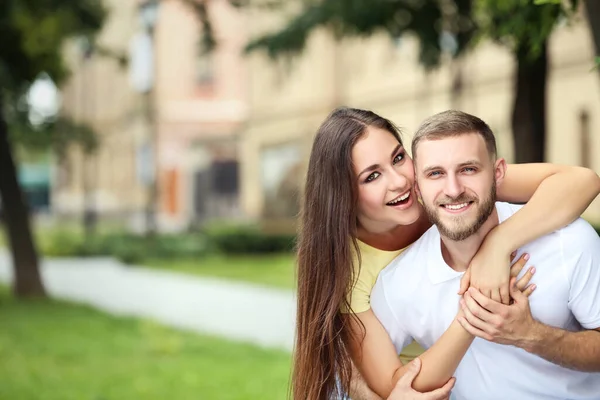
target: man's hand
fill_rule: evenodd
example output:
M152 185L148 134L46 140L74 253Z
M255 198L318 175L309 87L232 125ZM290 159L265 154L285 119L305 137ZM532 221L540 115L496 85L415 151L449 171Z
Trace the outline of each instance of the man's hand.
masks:
M455 378L451 378L443 387L427 393L422 393L415 391L412 387L412 382L419 373L421 366L421 362L419 358L416 358L410 362L408 370L398 381L387 400L449 400L450 392L455 382Z
M495 343L515 345L523 344L530 337L538 322L532 317L528 301L528 297L536 286L531 284L523 293L517 285L516 279L512 277L510 287L510 295L515 302L508 306L490 299L474 288L470 288L460 301L463 315L459 315L458 321L467 331L473 335Z

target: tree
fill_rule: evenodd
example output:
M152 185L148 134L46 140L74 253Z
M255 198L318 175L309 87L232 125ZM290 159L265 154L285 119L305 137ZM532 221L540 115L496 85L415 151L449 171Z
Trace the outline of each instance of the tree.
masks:
M590 27L592 35L594 45L596 69L600 75L600 1L594 0L585 0L586 15L588 23Z
M548 52L547 45L549 37L560 20L570 18L577 8L578 1L563 2L559 0L538 0L533 2L526 0L479 0L477 12L479 25L483 33L509 49L513 55L517 64L515 79L515 87L511 123L514 143L515 158L517 162L543 162L546 148L546 101L548 66Z
M9 112L14 109L33 80L43 72L47 73L55 82L59 82L66 77L67 71L62 58L62 46L69 38L82 35L92 37L100 28L107 13L99 0L4 0L0 5L0 84L2 90L0 94L0 196L2 201L8 240L13 260L15 276L13 291L17 297L44 296L45 292L40 276L37 255L32 235L26 202L18 182L12 143L9 135L6 117Z
M568 18L576 8L578 0L538 0L534 3L530 0L432 0L414 1L392 0L321 0L317 1L304 1L302 9L283 29L257 38L249 44L247 51L264 50L272 57L295 54L302 51L311 32L320 27L329 28L336 37L369 36L378 31L386 32L393 38L410 32L418 38L420 46L419 61L427 69L438 67L443 51L440 44L441 35L454 37L457 45L453 57L459 57L479 42L473 38L488 37L508 47L517 61L515 96L512 117L516 162L543 162L546 136L545 115L545 102L547 67L547 40L560 18Z

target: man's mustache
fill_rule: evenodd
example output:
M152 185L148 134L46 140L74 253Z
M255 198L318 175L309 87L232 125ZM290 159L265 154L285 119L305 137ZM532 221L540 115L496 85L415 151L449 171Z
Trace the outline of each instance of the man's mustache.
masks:
M436 205L441 206L439 205L444 205L461 203L472 202L476 202L477 198L473 196L464 193L455 198L449 197L447 196L442 199L437 200Z

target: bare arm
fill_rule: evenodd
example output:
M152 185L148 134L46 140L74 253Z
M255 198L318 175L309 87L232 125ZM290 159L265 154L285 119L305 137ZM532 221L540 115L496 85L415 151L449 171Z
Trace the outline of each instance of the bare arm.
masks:
M362 376L354 364L352 364L352 377L350 391L349 396L354 400L382 400L381 397L371 390Z
M529 352L537 355L551 362L570 369L589 372L600 372L600 329L577 332L568 331L553 327L537 322L533 327L529 336L518 346Z
M541 163L539 164L509 164L503 183L498 188L498 198L502 201L527 204L513 216L498 226L497 230L509 248L508 254L529 242L554 231L572 222L580 216L600 193L600 177L593 171L588 168Z
M471 333L486 340L502 344L516 346L556 364L571 369L590 372L600 372L600 329L572 332L546 325L534 319L530 311L528 299L516 291L511 292L516 303L508 306L489 299L474 289L470 289L461 303L465 316L459 318L460 323Z
M497 301L508 304L510 300L508 282L507 261L511 252L535 239L545 235L570 223L580 216L600 192L600 179L594 171L580 167L554 165L545 164L512 164L508 166L505 178L498 188L498 198L503 201L527 204L510 218L497 226L487 235L477 254L471 262L471 267L462 281L459 294L463 294L469 285L478 288L485 295Z
M350 348L354 362L370 388L382 398L387 398L396 384L410 368L407 364L403 366L398 357L394 346L388 334L371 309L356 315L360 323L353 318L347 317L354 339L350 344ZM434 391L448 383L472 342L474 337L463 328L456 318L433 346L419 356L422 368L412 383L412 387L417 391L422 393ZM533 292L535 286L527 286L533 275L533 270L531 267L518 282L516 287L527 297ZM517 276L525 265L527 260L523 256L511 267L511 276ZM359 400L361 391L353 393ZM364 399L371 400L370 396ZM363 331L361 324L365 325Z
M352 342L350 347L356 365L371 388L382 398L387 398L398 380L408 371L408 365L403 366L387 333L372 311L372 309L356 315L365 327L365 340ZM413 382L412 387L419 392L427 392L441 387L449 381L474 338L455 321L454 321L438 341L429 349L420 356L421 362L421 370ZM350 325L359 340L362 336L362 329L356 321L352 320Z

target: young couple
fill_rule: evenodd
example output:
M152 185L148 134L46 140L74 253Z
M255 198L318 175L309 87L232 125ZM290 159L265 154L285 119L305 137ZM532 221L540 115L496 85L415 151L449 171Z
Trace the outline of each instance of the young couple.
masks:
M600 191L600 178L590 170L546 164L506 165L502 159L496 160L495 140L489 128L481 119L454 110L431 117L418 129L413 146L415 165L405 152L398 130L391 122L369 111L344 108L334 111L321 126L314 141L307 174L298 247L298 316L292 387L294 399L330 399L347 393L354 399L446 399L458 376L454 394L459 398L551 398L600 399L600 355L600 310L598 237L584 221L573 223ZM403 367L396 354L413 338L427 349L417 360ZM521 271L528 257L540 263L536 270ZM531 305L527 298L536 287L527 283L540 277ZM511 269L511 252L524 253ZM502 201L527 204L522 207L496 202L496 197ZM509 284L510 277L518 275L518 282Z

